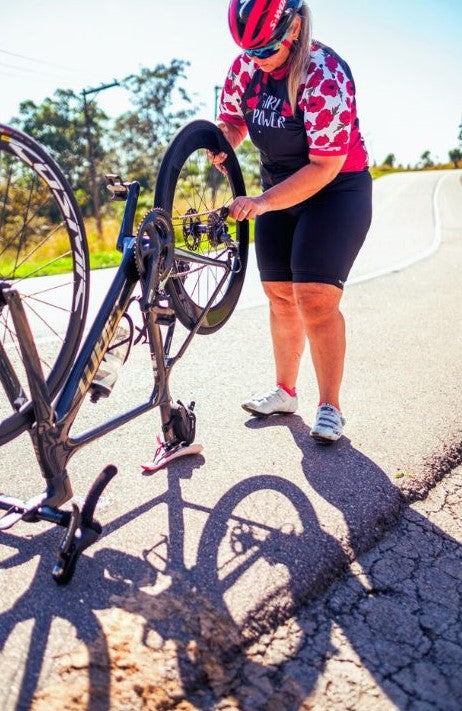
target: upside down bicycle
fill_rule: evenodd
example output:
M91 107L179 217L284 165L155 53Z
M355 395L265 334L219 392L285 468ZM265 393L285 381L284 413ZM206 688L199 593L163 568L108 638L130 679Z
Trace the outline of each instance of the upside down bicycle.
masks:
M72 190L57 164L37 142L20 131L0 124L0 385L0 447L25 432L29 433L46 489L25 502L11 495L0 494L0 532L21 521L34 522L44 520L66 528L52 575L56 583L65 584L72 578L79 555L98 538L103 529L93 516L99 497L117 471L111 464L96 477L81 508L73 500L71 512L60 507L73 497L67 466L71 457L82 447L153 408L159 407L163 435L160 462L194 450L195 424L193 404L174 403L169 389L169 374L196 334L212 334L224 325L236 307L245 275L248 247L248 223L230 221L226 206L235 196L246 192L237 157L219 129L209 122L200 120L187 124L173 138L163 157L155 189L154 206L133 229L140 188L138 181L127 183L115 174L106 177L114 198L126 204L116 244L123 258L82 345L89 294L89 256L83 220ZM73 424L122 320L133 305L139 309L142 327L135 342L149 345L154 386L148 400L84 433L74 434ZM225 174L215 168L206 157L208 152L226 152ZM177 319L188 331L176 353L171 353ZM138 283L142 295L133 296ZM135 340L132 328L128 339Z

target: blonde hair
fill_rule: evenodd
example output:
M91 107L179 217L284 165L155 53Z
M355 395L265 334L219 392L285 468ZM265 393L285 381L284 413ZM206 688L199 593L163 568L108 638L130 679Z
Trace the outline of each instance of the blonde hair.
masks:
M292 44L290 67L287 83L290 106L294 115L296 111L298 88L304 77L305 72L308 68L310 59L311 38L311 14L308 6L303 2L298 14L301 19L301 27L298 39Z

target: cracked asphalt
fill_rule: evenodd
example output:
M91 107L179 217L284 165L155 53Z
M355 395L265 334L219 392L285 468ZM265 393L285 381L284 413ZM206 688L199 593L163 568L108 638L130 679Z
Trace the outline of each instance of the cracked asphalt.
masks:
M279 707L264 698L260 687L260 699L254 708L352 710L460 711L462 706L462 523L460 515L462 500L462 467L442 481L425 501L414 504L405 510L397 527L375 547L352 564L349 574L333 585L327 594L311 605L302 608L292 622L299 644L296 658L280 665L271 680L280 697ZM289 626L288 640L293 639Z

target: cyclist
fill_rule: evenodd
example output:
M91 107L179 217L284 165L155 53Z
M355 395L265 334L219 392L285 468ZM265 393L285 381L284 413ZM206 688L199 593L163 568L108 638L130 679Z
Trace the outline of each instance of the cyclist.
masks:
M319 442L329 443L341 437L345 422L339 400L345 353L345 321L339 309L344 283L370 227L372 182L368 169L368 160L357 117L354 81L348 64L330 48L311 39L311 20L309 8L302 0L231 0L228 15L231 34L242 50L229 71L222 91L218 125L234 149L248 135L260 152L263 193L257 197L237 197L230 206L230 215L238 220L255 218L255 245L261 280L270 305L270 322L276 372L276 386L266 393L246 400L242 405L244 409L257 416L293 412L297 410L296 382L305 342L308 338L319 390L319 403L315 422L310 433ZM226 157L223 152L210 158L219 167Z

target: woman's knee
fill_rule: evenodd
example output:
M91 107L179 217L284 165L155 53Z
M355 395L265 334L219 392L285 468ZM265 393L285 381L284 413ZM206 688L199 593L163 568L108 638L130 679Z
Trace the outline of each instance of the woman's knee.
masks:
M305 322L315 325L327 321L336 316L339 312L339 305L343 294L342 290L330 284L316 283L297 283L293 285L295 301L297 307Z
M297 313L297 307L294 295L293 286L292 282L263 282L262 285L265 293L269 300L271 309L276 314L287 315L293 313Z

